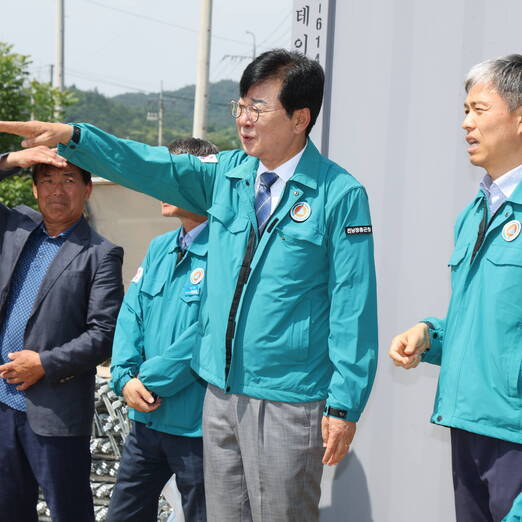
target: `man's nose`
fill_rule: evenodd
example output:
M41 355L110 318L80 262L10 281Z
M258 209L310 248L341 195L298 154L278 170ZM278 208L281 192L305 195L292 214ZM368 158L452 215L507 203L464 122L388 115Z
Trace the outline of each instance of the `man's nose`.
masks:
M474 128L474 123L473 118L470 111L470 113L466 114L462 122L461 126L463 129L468 131Z
M65 188L63 183L56 183L54 184L53 185L53 194L62 194L65 192Z
M240 116L237 119L238 122L240 126L249 126L253 125L252 113L248 110L245 107L241 112Z

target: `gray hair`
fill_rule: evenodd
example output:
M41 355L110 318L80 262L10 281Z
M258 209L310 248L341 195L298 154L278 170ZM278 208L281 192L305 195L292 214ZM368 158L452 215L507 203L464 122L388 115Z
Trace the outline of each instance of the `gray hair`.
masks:
M506 56L484 61L472 67L467 76L465 83L466 92L469 92L474 85L479 83L486 84L491 84L496 91L506 102L511 112L522 105L522 55L518 54L513 54Z

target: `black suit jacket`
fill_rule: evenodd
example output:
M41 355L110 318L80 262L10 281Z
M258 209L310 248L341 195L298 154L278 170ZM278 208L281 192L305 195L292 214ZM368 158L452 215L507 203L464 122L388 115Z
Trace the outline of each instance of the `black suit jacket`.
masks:
M121 270L123 251L95 232L82 216L81 222L70 234L51 264L41 285L26 327L23 348L39 352L46 376L26 390L27 418L32 430L42 436L74 436L90 434L94 409L94 390L96 366L110 356L115 323L123 295ZM10 208L0 204L0 321L5 315L6 303L11 280L16 264L29 236L42 222L41 214L25 206Z

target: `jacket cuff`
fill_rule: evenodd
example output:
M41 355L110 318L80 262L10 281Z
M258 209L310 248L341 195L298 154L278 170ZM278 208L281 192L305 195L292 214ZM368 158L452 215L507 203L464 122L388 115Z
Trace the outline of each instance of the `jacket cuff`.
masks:
M54 369L52 362L52 350L48 351L39 352L40 360L42 366L45 372L44 378L52 382L58 383L65 382L73 378L75 376L68 376L60 377Z
M427 324L430 341L430 349L422 353L421 360L424 362L435 364L440 364L442 349L444 338L444 330L440 320L434 317L428 317L421 320L420 322Z
M22 168L16 167L15 168L9 169L3 169L5 170L0 169L0 180L6 179L7 178L20 172ZM8 153L4 153L0 154L0 161L1 163L2 159L6 157L9 153L7 152Z
M135 377L130 370L125 370L120 376L116 378L113 376L110 381L110 385L113 390L118 396L122 396L122 391L128 381Z
M73 128L73 133L71 138L66 145L59 143L57 149L59 154L68 159L72 157L77 147L81 143L82 133L79 125L70 123Z

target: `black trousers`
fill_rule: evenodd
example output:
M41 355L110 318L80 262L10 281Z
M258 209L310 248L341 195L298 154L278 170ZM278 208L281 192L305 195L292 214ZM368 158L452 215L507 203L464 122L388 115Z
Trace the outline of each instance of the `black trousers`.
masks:
M147 428L143 423L135 422L125 443L121 459L117 481L111 497L107 522L157 522L158 502L162 489L175 472L176 483L181 495L184 514L186 522L206 522L206 514L203 475L203 446L201 437L188 437L172 435Z
M42 488L45 499L50 509L53 522L94 522L93 502L89 479L91 462L89 447L89 436L76 437L46 437L35 434L27 422L27 415L0 402L0 522L38 522L36 507L38 498L38 485Z
M511 509L516 498L522 491L522 445L473 433L458 429L452 427L451 432L453 475L457 522L501 522Z

